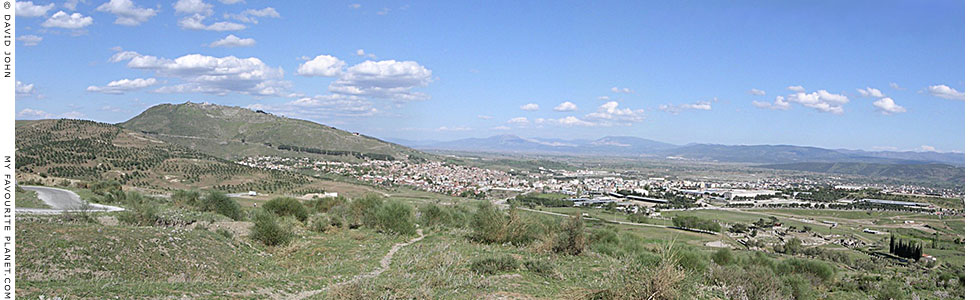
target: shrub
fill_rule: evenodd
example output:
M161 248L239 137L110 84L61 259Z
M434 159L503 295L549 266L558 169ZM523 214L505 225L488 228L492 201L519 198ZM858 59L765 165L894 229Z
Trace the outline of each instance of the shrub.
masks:
M284 245L289 243L292 238L292 232L290 228L280 223L276 216L264 210L260 210L255 215L253 220L254 224L251 230L251 237L256 240L261 242L266 245L271 246Z
M835 272L834 268L830 265L824 262L818 261L792 258L780 262L776 267L777 272L781 274L799 274L812 276L823 283L828 283L833 280Z
M425 226L434 227L434 226L457 227L461 227L465 226L468 219L468 213L464 208L454 205L445 207L435 204L430 203L421 208L420 215L420 223Z
M810 281L797 274L795 274L784 278L784 286L792 296L795 300L805 300L816 299L815 295L816 293L812 287L812 285Z
M209 211L224 215L234 220L241 220L243 216L241 207L238 203L219 191L212 190L199 202L198 209L204 211Z
M520 263L512 257L508 256L504 256L496 258L485 258L477 260L470 264L470 269L476 273L481 274L493 274L511 271L518 269L520 267Z
M704 256L700 251L694 250L677 250L675 256L676 254L677 263L686 270L691 270L699 273L704 271L707 267L706 260Z
M629 222L638 223L649 223L650 218L644 215L640 214L630 214L627 218Z
M716 251L712 256L712 260L719 265L728 265L734 263L735 259L730 249L726 248L723 248Z
M478 206L478 208L470 223L473 230L472 238L478 242L489 243L499 243L505 241L506 235L507 217L498 209L488 202L481 202Z
M361 227L359 226L373 227L377 227L376 213L381 207L383 204L383 199L374 194L355 199L350 206L350 221L353 227Z
M324 213L328 212L335 207L347 204L347 199L341 196L336 197L328 198L317 198L309 202L310 206L311 206L313 211L318 212Z
M103 196L114 191L122 191L122 186L119 182L113 181L99 181L92 184L88 187L95 195Z
M221 228L215 231L220 235L225 237L226 238L230 239L234 237L234 234L228 230L223 228Z
M341 227L339 226L333 226L333 225L329 216L325 214L316 214L309 218L309 222L308 226L309 230L317 232L325 232L331 227Z
M584 223L580 215L576 215L565 219L562 223L555 242L553 250L556 253L570 255L578 255L583 251L586 245L586 240L584 230Z
M309 213L306 207L301 204L297 199L286 197L278 197L267 202L262 205L262 208L270 212L279 216L285 216L289 215L293 216L298 220L302 222L306 221Z
M160 221L159 210L159 206L136 192L130 192L125 194L125 197L129 207L130 208L119 214L119 221L127 224L139 226L152 226L156 224Z
M414 215L411 207L405 203L392 201L383 204L376 214L377 228L383 232L405 235L414 233Z
M196 191L178 190L173 192L170 198L173 202L175 206L182 207L196 207L199 205L200 193Z
M546 277L554 275L555 264L552 262L544 260L530 260L523 263L523 264L526 269L530 271Z

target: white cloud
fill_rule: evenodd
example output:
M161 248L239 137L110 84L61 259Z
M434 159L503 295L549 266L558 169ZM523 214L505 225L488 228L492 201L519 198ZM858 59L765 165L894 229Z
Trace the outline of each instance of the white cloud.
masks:
M896 104L893 99L886 97L877 100L873 102L873 106L875 106L881 113L886 115L906 112L905 108Z
M539 109L539 105L535 103L528 103L521 106L520 107L521 110L528 111L535 111Z
M598 98L597 96L597 100L603 101L607 101L611 99L609 96L599 96Z
M766 91L753 88L749 90L749 94L760 96L764 96L766 95Z
M54 117L54 115L41 110L37 110L26 108L16 114L17 118L24 119L49 119Z
M319 95L312 97L305 97L283 104L254 104L247 106L251 109L261 110L269 112L293 117L319 119L325 119L341 117L349 118L354 117L366 117L373 116L383 113L378 109L371 102L360 98L334 94L332 95Z
M472 130L472 128L463 126L447 127L449 126L442 126L438 128L435 130L439 132L450 131L467 131Z
M634 92L632 89L628 88L624 88L612 87L611 90L614 93L623 93L630 94Z
M15 97L29 97L35 95L34 84L26 84L20 81L16 81L15 86Z
M917 150L921 152L937 152L937 149L933 146L925 145L921 145Z
M786 101L783 96L777 96L774 102L771 103L769 102L753 101L753 105L759 108L771 109L776 110L786 110L790 108L790 103Z
M518 124L525 125L530 123L527 117L516 117L515 118L511 118L511 119L507 121L507 123L512 124Z
M566 101L553 108L554 111L564 112L573 111L577 110L577 106L573 103L568 101Z
M677 105L672 104L668 104L660 105L659 108L662 111L668 112L673 114L677 114L682 111L687 110L712 110L711 101L697 101L699 102L687 104L688 103Z
M55 5L52 3L45 5L36 5L31 1L16 1L15 6L15 12L18 17L36 17L45 16L49 10L51 10Z
M339 76L343 73L346 63L338 58L328 55L318 55L313 59L305 62L299 66L296 73L302 76L311 76L334 77Z
M798 85L794 86L788 86L787 89L791 91L798 92L803 92L805 91L804 87L800 86L801 85Z
M109 94L121 94L125 92L140 89L151 86L157 83L155 78L136 78L134 79L124 79L113 81L104 86L89 86L85 91Z
M79 2L84 3L88 2L84 0L68 0L62 5L67 9L73 11L76 9L77 5Z
M83 28L92 24L93 20L91 17L85 16L79 13L75 13L69 14L63 11L59 11L41 24L42 27L55 27L69 29L78 29Z
M857 89L858 93L862 96L865 97L882 98L886 96L878 89L868 87L865 89Z
M206 3L202 0L179 0L173 4L173 8L175 9L177 13L188 14L195 14L210 15L214 12L212 11L213 5Z
M208 47L247 47L254 46L256 42L253 38L240 38L232 34L227 35L229 36L213 42Z
M152 17L156 15L157 11L149 8L142 8L135 6L131 0L111 0L97 7L97 11L110 13L118 16L114 23L116 24L128 26L135 26L147 21Z
M244 29L247 27L242 24L230 22L216 22L206 26L203 22L206 16L199 14L194 14L178 21L178 26L183 29L217 31L235 31Z
M504 126L497 126L490 129L495 130L510 130L511 128L512 127Z
M366 53L363 49L359 49L356 51L356 55L361 56L365 56L374 59L378 58L377 57L375 54L371 53Z
M956 90L948 86L944 85L935 85L927 87L927 91L930 95L946 99L955 100L965 100L965 93Z
M827 112L835 114L842 114L844 111L842 105L848 103L849 99L845 96L841 94L836 94L830 93L824 90L820 90L812 93L797 92L784 97L779 95L773 103L754 101L753 105L760 108L765 108L777 110L785 110L790 108L790 103L795 103L815 109L822 112Z
M890 87L897 90L905 90L905 89L901 87L896 83L893 82L889 84Z
M238 14L226 14L223 16L227 19L234 19L243 22L257 24L259 17L275 18L279 18L280 14L272 7L267 7L260 10L252 9L248 9Z
M25 108L16 114L16 118L21 119L41 119L64 118L77 119L85 116L83 113L76 111L67 112L59 115L57 115L40 110Z
M361 7L361 4L357 3L351 3L353 4L349 4L348 7L352 9L357 9Z
M494 118L492 116L484 115L480 115L476 116L480 119L487 120Z
M330 84L328 90L334 93L404 101L428 99L428 95L420 92L413 92L411 89L428 85L431 81L432 72L415 61L396 61L392 60L380 61L372 61L368 60L350 67L335 81Z
M154 71L158 77L167 77L181 79L183 83L171 86L166 86L156 89L155 92L168 93L192 93L196 92L223 95L230 93L239 93L257 96L280 95L289 87L289 82L283 80L283 69L268 66L258 58L240 58L233 56L215 57L198 54L189 54L173 59L163 58L135 53L121 52L115 55L109 60L118 62L128 60L127 67L135 69Z
M544 119L538 118L535 122L539 124L549 124L563 126L568 127L577 126L581 126L590 127L599 125L598 123L589 121L582 120L574 116L566 116L566 117L555 119Z
M597 110L597 112L589 113L584 117L588 119L599 120L605 122L619 123L628 125L635 122L639 122L643 120L644 109L640 109L620 108L618 102L614 101L610 101L600 106Z
M17 40L21 41L23 46L35 46L39 44L43 39L42 37L34 35L22 35L17 37Z

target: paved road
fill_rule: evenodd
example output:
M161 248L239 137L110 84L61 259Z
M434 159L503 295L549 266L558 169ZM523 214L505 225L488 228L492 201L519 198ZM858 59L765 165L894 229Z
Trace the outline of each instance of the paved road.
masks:
M68 211L103 211L108 212L125 210L119 207L96 204L90 204L86 205L77 194L69 190L48 187L36 186L21 186L22 189L33 191L37 193L38 198L52 208L48 209L24 208L17 208L17 213L42 214L56 214Z

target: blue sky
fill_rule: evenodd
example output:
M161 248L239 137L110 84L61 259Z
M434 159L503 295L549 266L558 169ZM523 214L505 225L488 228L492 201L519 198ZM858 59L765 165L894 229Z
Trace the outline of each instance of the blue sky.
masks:
M952 1L706 1L554 2L382 1L378 2L214 0L149 1L105 0L48 1L17 1L18 119L71 117L110 122L123 122L154 104L193 101L249 107L314 121L375 136L411 139L441 140L502 134L571 139L631 135L672 143L789 144L851 149L963 151L964 145L964 3Z

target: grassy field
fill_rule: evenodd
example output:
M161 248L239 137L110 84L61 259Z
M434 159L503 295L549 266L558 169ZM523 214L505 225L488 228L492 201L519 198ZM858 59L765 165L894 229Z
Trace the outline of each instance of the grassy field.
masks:
M24 190L19 187L17 187L15 191L15 206L18 208L51 208L37 197L37 192Z

